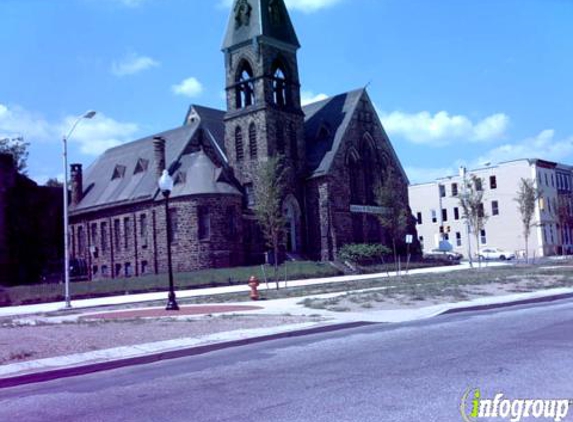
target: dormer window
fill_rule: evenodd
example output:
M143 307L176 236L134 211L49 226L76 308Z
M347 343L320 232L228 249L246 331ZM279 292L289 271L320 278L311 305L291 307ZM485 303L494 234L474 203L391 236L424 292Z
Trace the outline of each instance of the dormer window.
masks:
M124 177L125 175L126 170L126 166L120 165L116 165L112 175L112 180L120 179Z
M185 184L186 180L186 173L181 171L177 172L174 178L174 185Z
M138 174L147 171L149 161L144 159L139 159L136 165L134 172L134 174Z

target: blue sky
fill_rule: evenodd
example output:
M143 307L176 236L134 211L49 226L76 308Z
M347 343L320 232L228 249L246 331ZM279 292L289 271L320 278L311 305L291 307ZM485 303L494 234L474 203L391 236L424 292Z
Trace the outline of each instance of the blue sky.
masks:
M305 102L368 85L368 90L394 146L412 182L428 181L448 173L455 173L460 163L471 167L531 156L573 164L573 0L286 0L302 46L298 55ZM0 0L0 55L0 138L22 136L32 143L28 174L40 182L61 175L61 138L77 115L91 109L99 111L96 119L82 122L70 141L70 161L89 165L105 148L181 125L188 106L194 103L223 109L224 67L220 49L230 9L229 0Z

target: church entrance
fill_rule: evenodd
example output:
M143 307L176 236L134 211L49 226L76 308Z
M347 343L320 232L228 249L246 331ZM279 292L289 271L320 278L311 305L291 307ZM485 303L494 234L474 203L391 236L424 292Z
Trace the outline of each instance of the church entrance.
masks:
M290 253L296 253L300 251L300 225L301 211L297 199L291 194L285 198L283 205L283 215L285 219L286 252Z

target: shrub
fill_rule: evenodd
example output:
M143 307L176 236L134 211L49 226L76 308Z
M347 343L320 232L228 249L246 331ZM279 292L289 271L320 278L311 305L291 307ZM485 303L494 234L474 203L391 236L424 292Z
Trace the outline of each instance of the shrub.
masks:
M344 261L349 261L358 264L367 264L381 261L384 255L389 255L393 252L389 248L381 244L366 244L348 244L342 247L339 252L339 257Z

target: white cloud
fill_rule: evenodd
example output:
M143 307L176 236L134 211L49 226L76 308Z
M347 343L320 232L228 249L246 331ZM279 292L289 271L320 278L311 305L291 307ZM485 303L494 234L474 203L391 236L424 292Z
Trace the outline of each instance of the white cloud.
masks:
M92 119L82 121L81 125L78 125L71 138L70 142L77 144L83 154L95 156L100 154L110 148L132 140L139 130L139 126L134 123L125 123L119 122L100 113L99 113ZM64 121L60 127L61 131L72 126L76 117L68 116Z
M323 100L328 98L328 95L324 94L325 93L314 94L313 92L309 91L302 91L301 94L301 103L303 106L311 103Z
M0 138L22 136L33 145L38 142L48 143L60 142L64 134L68 132L78 116L69 116L59 121L51 122L36 114L28 111L18 106L7 106L0 103ZM109 148L131 140L139 130L139 126L134 123L119 122L98 112L94 118L89 120L85 119L77 126L69 142L78 145L81 152L87 155L97 155Z
M193 77L189 77L183 81L179 84L172 86L172 90L176 95L180 95L192 98L200 95L203 91L203 87L201 83L197 79Z
M387 132L393 135L400 136L413 143L435 146L444 146L458 141L476 142L490 141L503 138L509 125L509 117L501 113L492 115L480 121L474 123L468 117L461 115L451 115L446 111L441 111L433 115L429 112L425 111L415 114L410 114L397 111L388 114L380 113L381 119Z
M59 139L58 133L52 125L41 116L27 111L18 106L8 106L0 103L0 138L22 136L29 141Z
M123 76L132 75L143 71L161 65L157 61L147 56L140 56L136 54L131 53L118 62L113 61L111 68L112 73L117 76Z
M307 13L311 13L322 9L327 8L339 3L344 0L286 0L285 2L289 10L296 10L301 11ZM219 0L219 6L225 8L229 8L233 5L233 0Z
M513 144L509 143L496 147L476 160L476 166L480 163L489 162L495 163L525 158L538 158L555 161L570 161L573 157L573 136L562 139L555 139L555 130L549 129L541 132L536 136Z

